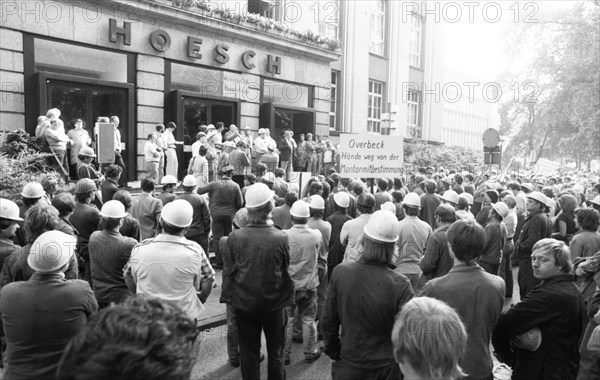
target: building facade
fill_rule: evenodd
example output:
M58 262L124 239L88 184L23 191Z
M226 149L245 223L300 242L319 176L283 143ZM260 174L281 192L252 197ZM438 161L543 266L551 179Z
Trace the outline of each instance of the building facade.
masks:
M486 129L499 129L500 121L498 110L499 92L495 83L489 83L481 79L455 69L445 68L444 73L443 104L442 133L444 144L452 146L459 146L476 150L483 150L482 136Z
M145 174L144 145L148 134L154 131L157 124L174 121L177 125L175 140L191 142L201 124L222 122L250 128L255 134L260 127L269 128L275 139L284 128L290 128L299 133L329 134L330 103L327 98L331 76L330 62L339 60L339 54L300 35L270 28L263 18L243 18L193 5L187 8L184 1L158 0L115 0L99 2L44 1L18 2L2 0L2 9L0 77L1 91L0 125L3 131L22 128L33 134L38 115L44 115L49 108L59 108L66 126L73 119L82 118L91 136L95 120L101 116L119 116L128 180L134 180ZM241 3L259 13L268 10L271 4L249 0ZM181 176L187 166L185 150L182 146L178 150Z

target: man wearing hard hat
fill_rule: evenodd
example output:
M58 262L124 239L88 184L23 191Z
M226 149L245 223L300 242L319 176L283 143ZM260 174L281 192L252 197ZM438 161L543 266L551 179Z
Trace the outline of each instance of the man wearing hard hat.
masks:
M263 330L267 342L268 358L268 379L285 380L285 370L283 353L284 347L286 318L284 308L294 305L294 284L288 272L290 258L287 234L275 228L269 219L273 206L273 192L263 182L247 187L246 196L247 219L249 224L245 227L230 234L227 242L232 268L236 269L230 274L229 281L231 300L239 328L239 342L242 379L247 380L260 378L260 341Z
M49 231L40 235L33 243L26 262L36 272L26 281L18 281L5 285L0 292L0 310L7 345L5 361L6 365L4 376L10 379L45 379L54 378L62 354L71 339L84 328L89 317L97 311L98 306L91 288L85 281L65 279L65 272L74 253L77 238L58 231Z
M190 318L198 320L204 310L203 304L211 293L214 281L215 274L202 247L195 242L188 240L184 237L192 223L194 210L190 203L184 200L178 199L169 203L163 208L160 220L161 233L154 238L145 240L134 247L130 258L124 270L124 276L128 287L132 292L168 299L177 304Z
M417 292L422 272L419 263L425 252L427 242L429 238L433 233L431 226L418 218L421 206L421 200L418 194L411 192L404 199L403 205L406 216L402 221L396 223L399 235L397 246L398 246L397 259L394 264L396 265L396 272L403 274L408 277L414 290Z
M214 181L202 186L198 187L197 192L200 195L208 193L209 199L209 208L212 218L212 224L211 226L214 244L214 248L216 259L216 263L215 268L222 269L223 263L219 248L220 237L229 235L232 230L232 220L235 214L243 205L242 197L240 187L232 180L233 166L227 166L221 169L222 176L220 180Z
M526 194L526 209L528 215L519 237L516 250L516 258L519 264L518 281L521 299L523 299L540 282L534 277L531 263L531 256L533 247L539 240L550 237L552 232L552 226L550 221L544 212L546 201L546 196L540 192L534 191Z
M195 175L186 175L182 183L184 193L178 196L177 199L185 200L191 204L193 208L193 219L188 231L185 236L189 240L195 241L197 243L202 247L205 253L208 252L208 245L211 223L210 213L205 198L195 193L197 183Z
M94 232L90 237L88 248L93 289L100 308L108 307L112 302L121 303L131 295L125 283L123 276L123 269L130 257L134 246L138 243L137 239L122 236L119 231L123 224L123 219L129 214L125 211L125 207L119 200L110 200L103 205L100 214L102 218L100 225L103 230Z
M287 233L290 252L290 261L288 271L295 285L295 304L287 308L288 321L286 327L286 340L284 354L286 364L290 363L290 359L294 321L297 317L301 321L305 362L312 363L320 357L321 353L317 346L317 332L315 320L317 315L317 289L319 282L317 262L322 241L322 235L320 231L308 227L307 223L310 216L309 204L302 200L298 200L291 206L290 213L293 224L292 228L285 231Z
M12 239L15 235L15 232L20 228L19 223L24 221L19 215L19 209L16 203L8 199L0 198L0 271L6 258L19 247L13 243Z
M395 317L405 303L412 299L414 294L409 281L406 277L389 269L394 259L395 244L398 240L397 218L394 214L386 210L379 210L372 214L363 231L363 240L364 250L360 261L340 263L333 271L321 323L323 329L324 351L332 360L332 380L361 379L397 379L401 377L398 365L394 360L391 334Z
M29 209L43 201L43 197L45 196L45 192L41 184L36 182L26 183L21 193L23 205L19 209L19 218L24 219L26 213ZM19 220L19 225L21 228L17 229L13 240L16 245L23 246L27 245L27 238L24 231L23 226L23 222Z

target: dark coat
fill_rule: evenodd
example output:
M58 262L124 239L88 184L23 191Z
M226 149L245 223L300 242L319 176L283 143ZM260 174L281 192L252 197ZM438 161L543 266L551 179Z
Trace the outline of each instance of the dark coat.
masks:
M493 333L492 342L495 349L499 356L506 358L511 357L510 338L524 333L535 327L539 328L542 334L541 346L534 352L514 348L513 380L571 380L576 378L580 356L579 351L579 339L582 333L582 320L584 316L583 302L581 294L573 282L573 276L569 274L560 274L544 281L533 289L523 300L501 315Z

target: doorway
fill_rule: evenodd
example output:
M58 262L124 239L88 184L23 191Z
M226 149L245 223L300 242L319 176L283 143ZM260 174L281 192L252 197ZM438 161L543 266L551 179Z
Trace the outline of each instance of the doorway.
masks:
M260 121L260 127L269 129L273 138L277 141L280 137L282 132L287 129L293 131L293 137L298 144L300 134L315 133L315 113L314 109L304 108L297 108L270 103L261 104Z
M193 92L182 90L175 90L171 94L175 101L171 103L174 107L168 114L174 115L177 125L184 127L175 129L176 140L185 142L185 146L189 146L196 141L195 136L200 130L200 125L215 124L222 121L227 129L232 124L239 125L240 104L237 100L225 97L213 97ZM179 166L179 174L180 178L187 174L187 168L192 155L191 150L185 150L178 147L177 151Z
M40 103L39 114L44 115L49 108L58 108L61 112L61 118L64 122L66 131L73 127L72 120L81 119L84 123L84 127L92 138L94 125L97 117L104 116L109 117L114 115L119 117L120 121L121 139L125 146L122 155L127 170L123 174L130 182L136 174L136 165L135 126L133 120L133 108L134 103L128 100L133 99L133 84L117 84L109 82L93 81L82 82L81 78L67 75L39 72Z

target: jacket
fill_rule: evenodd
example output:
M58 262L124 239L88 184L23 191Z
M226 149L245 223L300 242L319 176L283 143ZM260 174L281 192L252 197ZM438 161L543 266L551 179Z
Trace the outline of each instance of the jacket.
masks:
M243 205L241 191L239 185L231 180L231 178L224 177L220 180L214 181L202 186L198 187L197 192L200 195L208 193L209 197L209 207L210 213L213 217L218 216L229 216L233 217L235 214Z
M467 265L463 262L457 261L448 274L430 281L424 285L420 295L438 299L446 303L457 311L465 325L467 332L467 343L465 353L459 365L467 375L466 379L482 379L492 376L493 363L489 347L493 329L501 313L504 303L505 287L504 282L500 277L487 273L477 264Z
M87 282L79 280L66 280L62 274L47 274L35 273L28 281L9 284L0 291L0 308L7 345L6 355L7 365L6 379L53 379L62 354L67 345L74 336L84 328L88 319L98 308L94 295Z
M250 312L258 312L262 313L275 311L294 304L294 284L288 272L290 258L287 233L277 230L274 226L266 224L251 224L241 229L234 231L229 235L227 242L231 265L231 271L225 275L229 278L230 291L232 295L231 302L236 308Z
M430 237L427 242L425 253L419 265L423 273L422 281L440 277L448 273L452 268L454 264L454 256L449 252L447 238L447 231L451 225L449 224L437 228Z
M534 352L515 348L515 356L512 380L571 380L576 378L580 356L579 351L579 339L582 333L582 320L584 313L582 296L573 282L573 276L569 274L560 274L544 281L533 289L523 300L501 315L494 331L492 340L495 350L502 356L507 357L510 353L510 338L524 333L535 327L540 328L542 335L541 346Z
M339 264L334 270L330 282L321 322L324 340L324 352L335 360L343 360L353 367L368 369L382 368L395 363L391 335L395 317L405 303L413 298L413 291L407 278L380 264L357 262L347 262Z
M527 259L532 253L533 246L540 240L551 236L552 227L549 218L540 210L530 213L521 231L519 238L516 252L518 259Z

